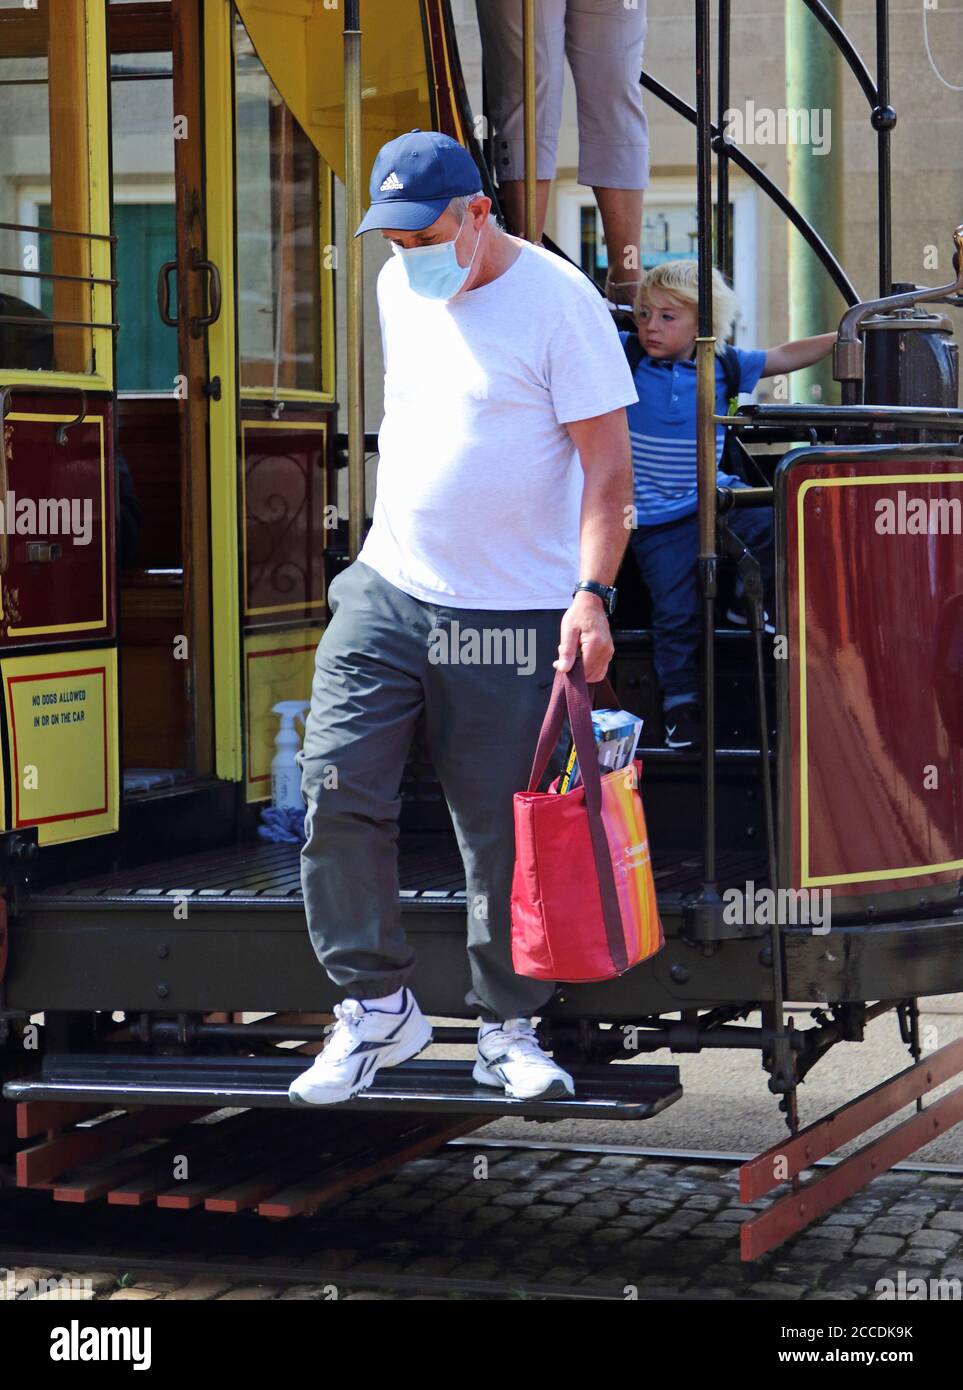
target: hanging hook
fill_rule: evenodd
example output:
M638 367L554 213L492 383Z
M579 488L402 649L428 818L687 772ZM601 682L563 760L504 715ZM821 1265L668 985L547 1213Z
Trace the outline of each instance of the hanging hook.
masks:
M87 409L87 402L85 390L77 387L81 400L81 406L80 411L76 418L64 424L59 425L56 432L56 443L61 446L65 445L67 441L66 437L68 429L72 428L83 423L86 417Z

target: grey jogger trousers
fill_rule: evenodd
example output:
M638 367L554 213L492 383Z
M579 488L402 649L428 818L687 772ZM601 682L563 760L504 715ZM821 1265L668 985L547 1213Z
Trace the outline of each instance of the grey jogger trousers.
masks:
M352 997L379 998L403 985L415 960L401 925L397 860L399 787L418 716L424 711L431 756L449 806L466 873L469 963L472 985L465 1002L470 1010L493 1022L532 1014L552 996L553 984L517 976L512 969L510 943L510 890L514 859L513 792L526 788L537 738L550 695L563 610L498 611L441 607L409 596L361 561L355 561L328 587L332 618L319 643L300 765L307 840L301 852L301 877L311 943L328 976Z

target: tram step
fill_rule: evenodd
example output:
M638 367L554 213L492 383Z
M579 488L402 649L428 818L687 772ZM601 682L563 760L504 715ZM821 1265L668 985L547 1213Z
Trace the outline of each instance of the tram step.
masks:
M119 1056L106 1054L47 1055L39 1073L6 1082L2 1095L13 1101L108 1102L119 1105L289 1108L287 1085L305 1066L302 1056L236 1057ZM632 1064L572 1067L576 1096L528 1103L507 1098L500 1090L477 1085L471 1077L471 1061L418 1059L380 1072L369 1089L345 1104L325 1109L404 1110L454 1114L509 1114L535 1119L587 1118L637 1121L658 1113L682 1097L678 1067Z
M100 1202L115 1207L255 1213L275 1219L307 1214L486 1124L488 1116L424 1115L416 1112L388 1113L368 1108L363 1113L331 1114L320 1106L311 1112L161 1107L117 1109L110 1103L24 1102L16 1107L18 1137L41 1139L16 1153L16 1187L48 1192L54 1201L85 1205Z

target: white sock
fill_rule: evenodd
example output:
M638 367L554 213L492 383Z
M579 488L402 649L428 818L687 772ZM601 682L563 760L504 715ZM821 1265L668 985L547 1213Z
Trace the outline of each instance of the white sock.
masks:
M363 999L359 1001L366 1010L394 1012L400 1012L403 1004L404 986L389 995L373 999Z
M482 1021L480 1025L479 1034L479 1038L483 1038L490 1032L499 1030L503 1027L503 1023L499 1022Z

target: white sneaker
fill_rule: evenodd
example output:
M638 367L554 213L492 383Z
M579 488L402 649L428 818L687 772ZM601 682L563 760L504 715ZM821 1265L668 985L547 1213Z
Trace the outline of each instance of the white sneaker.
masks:
M335 1007L336 1022L332 1027L328 1042L309 1068L291 1083L288 1094L292 1104L332 1104L345 1101L370 1085L379 1067L396 1065L413 1057L430 1043L432 1035L431 1026L421 1012L410 991L404 988L400 1013L366 1008L356 999L347 999Z
M536 1039L530 1019L520 1018L509 1021L479 1037L473 1079L478 1083L490 1086L503 1086L507 1096L526 1101L575 1095L573 1078L543 1052Z

